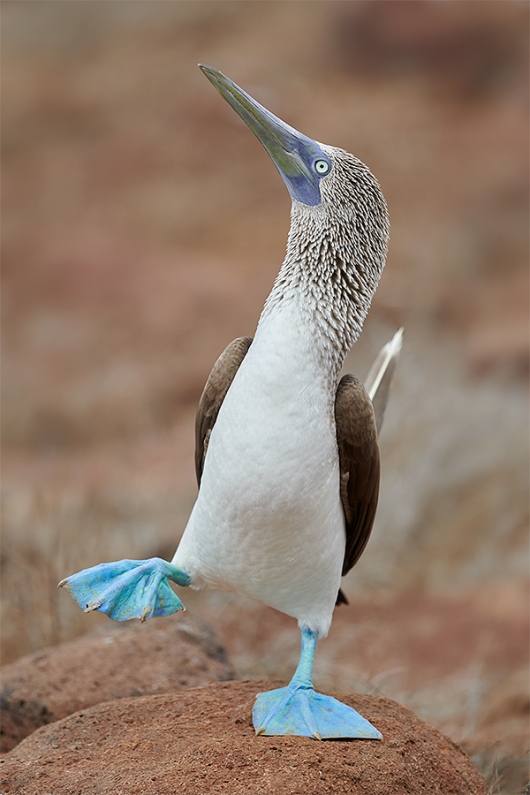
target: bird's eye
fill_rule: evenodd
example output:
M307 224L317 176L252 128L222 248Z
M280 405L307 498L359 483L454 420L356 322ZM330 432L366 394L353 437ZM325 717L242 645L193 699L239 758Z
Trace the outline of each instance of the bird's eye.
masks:
M317 173L321 176L326 175L331 170L331 166L329 162L322 159L320 159L315 161L314 167Z

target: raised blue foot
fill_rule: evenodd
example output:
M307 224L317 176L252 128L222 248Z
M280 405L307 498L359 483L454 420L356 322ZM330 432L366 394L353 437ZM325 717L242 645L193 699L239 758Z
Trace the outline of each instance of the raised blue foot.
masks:
M254 704L252 716L257 735L292 735L312 737L316 739L382 739L382 734L357 712L334 698L317 693L312 686L311 675L317 638L316 634L304 629L302 633L302 650L299 665L289 685L283 688L258 695Z
M61 581L58 587L64 587L86 613L97 609L115 620L122 621L137 618L143 621L151 617L166 616L184 609L182 602L169 585L170 580L182 586L189 586L190 576L172 564L159 558L145 560L124 560L117 562L100 564L77 573Z

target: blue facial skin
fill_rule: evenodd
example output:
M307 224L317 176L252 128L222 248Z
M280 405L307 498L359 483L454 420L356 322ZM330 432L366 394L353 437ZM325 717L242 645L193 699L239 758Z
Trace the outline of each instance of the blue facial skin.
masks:
M269 153L288 189L292 199L309 206L316 206L321 203L320 180L330 172L332 167L331 161L315 141L301 134L288 134L288 153L293 159L293 168L287 173L276 161L273 155ZM324 169L324 164L327 164L327 170L324 174L318 172L316 166ZM295 167L301 162L305 166L304 170Z
M231 106L257 137L270 155L287 187L292 199L309 206L316 206L321 203L320 180L328 174L332 167L331 161L316 142L294 129L266 109L219 71L209 66L199 65L202 71L221 95Z

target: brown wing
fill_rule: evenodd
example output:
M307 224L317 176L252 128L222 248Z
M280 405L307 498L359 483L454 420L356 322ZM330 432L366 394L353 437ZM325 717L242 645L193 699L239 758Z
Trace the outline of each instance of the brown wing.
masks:
M343 576L355 565L364 550L371 532L378 502L380 471L378 440L372 403L362 383L352 375L345 375L338 384L335 405L335 414L340 467L340 490L346 525L346 548L342 572ZM344 594L339 592L338 603L346 601Z
M240 337L231 342L216 361L209 376L200 399L196 416L195 433L196 438L195 465L198 485L200 485L209 439L223 401L234 378L250 346L252 339L247 337Z

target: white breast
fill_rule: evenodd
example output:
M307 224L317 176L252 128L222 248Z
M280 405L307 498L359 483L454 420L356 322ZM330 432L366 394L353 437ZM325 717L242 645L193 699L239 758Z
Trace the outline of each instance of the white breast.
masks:
M217 587L246 594L299 619L299 625L327 635L339 586L345 546L345 531L339 492L339 467L334 419L333 394L329 384L329 374L324 372L295 308L287 306L263 321L224 401L210 439L199 495L173 562L191 575L194 587Z

